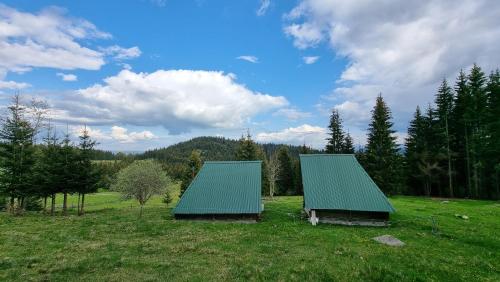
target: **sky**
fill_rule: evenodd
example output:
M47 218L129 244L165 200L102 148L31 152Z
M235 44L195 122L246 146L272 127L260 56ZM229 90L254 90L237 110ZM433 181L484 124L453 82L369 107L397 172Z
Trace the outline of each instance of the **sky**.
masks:
M255 141L324 147L329 116L333 108L339 110L346 130L353 136L357 146L365 144L367 127L376 96L381 93L391 109L398 143L403 143L409 121L417 105L424 107L431 103L439 83L445 78L453 83L460 69L468 70L475 62L487 73L500 66L500 1L490 0L397 1L393 0L371 1L306 0L290 1L267 0L219 1L198 0L62 1L0 1L0 106L4 113L13 93L20 93L26 101L33 98L45 100L50 106L50 121L62 135L67 129L75 138L85 127L101 149L117 151L139 151L166 146L198 136L221 136L238 139L249 129Z

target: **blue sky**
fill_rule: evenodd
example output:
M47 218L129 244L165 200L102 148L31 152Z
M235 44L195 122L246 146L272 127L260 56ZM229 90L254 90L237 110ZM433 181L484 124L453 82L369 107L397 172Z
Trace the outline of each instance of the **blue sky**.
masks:
M14 91L47 100L53 110L51 114L52 122L62 128L67 124L75 135L85 123L102 149L134 151L165 146L200 135L221 135L237 139L248 127L257 141L323 146L329 110L339 108L347 129L354 136L357 144L363 144L370 111L377 94L382 92L393 111L399 141L404 139L407 123L416 105L431 102L436 86L443 77L453 80L459 70L477 62L488 71L498 66L500 39L498 28L499 3L484 1L460 1L456 4L428 2L383 1L377 5L358 1L313 0L295 1L252 0L240 1L149 1L18 1L3 1L0 7L0 86L3 106Z

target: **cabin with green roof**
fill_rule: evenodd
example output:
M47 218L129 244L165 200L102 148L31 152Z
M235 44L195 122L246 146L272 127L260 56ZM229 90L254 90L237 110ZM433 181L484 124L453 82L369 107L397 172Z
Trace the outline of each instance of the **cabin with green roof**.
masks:
M206 161L202 167L182 196L173 211L173 213L176 219L204 218L207 219L258 219L263 209L261 194L261 161Z
M319 222L330 222L334 223L362 221L385 220L389 219L389 214L394 212L395 210L386 197L353 155L349 154L301 154L300 161L304 195L304 208L312 224L315 225Z

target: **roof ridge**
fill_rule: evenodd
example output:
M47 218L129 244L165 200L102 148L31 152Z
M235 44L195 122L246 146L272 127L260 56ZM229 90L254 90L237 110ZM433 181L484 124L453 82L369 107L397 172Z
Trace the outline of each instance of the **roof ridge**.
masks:
M204 163L218 164L231 163L262 163L262 161L205 161Z

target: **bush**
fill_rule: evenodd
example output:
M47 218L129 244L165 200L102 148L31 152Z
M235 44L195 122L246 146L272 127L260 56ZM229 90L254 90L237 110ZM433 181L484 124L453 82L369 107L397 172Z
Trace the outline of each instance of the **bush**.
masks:
M5 211L7 207L7 198L5 196L1 196L0 194L0 211Z
M168 205L173 201L173 199L170 191L167 191L164 196L163 201L162 199L163 203L164 203Z
M35 197L28 197L25 199L26 203L26 211L40 211L43 209L42 200L41 198Z

